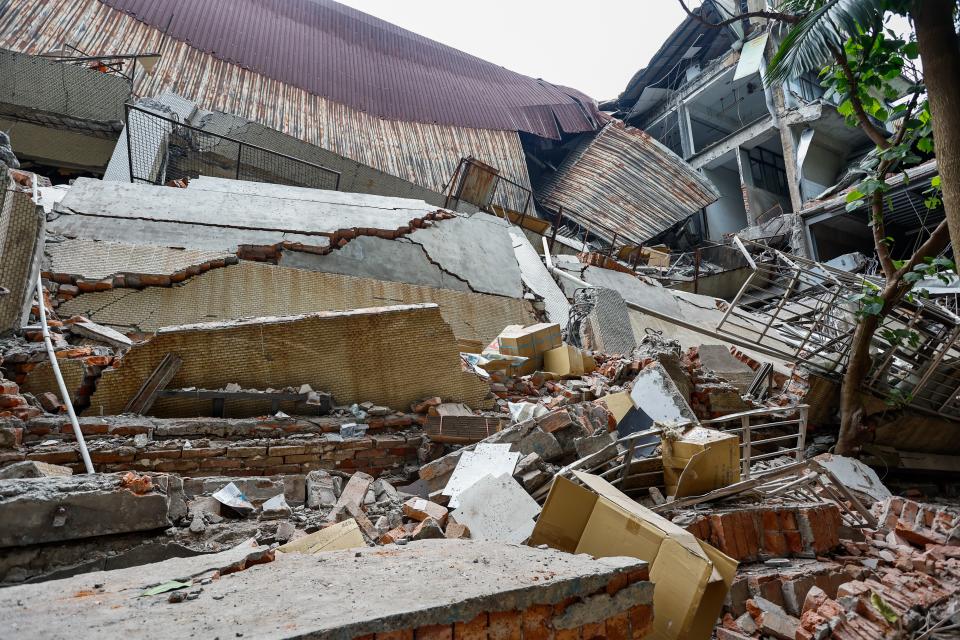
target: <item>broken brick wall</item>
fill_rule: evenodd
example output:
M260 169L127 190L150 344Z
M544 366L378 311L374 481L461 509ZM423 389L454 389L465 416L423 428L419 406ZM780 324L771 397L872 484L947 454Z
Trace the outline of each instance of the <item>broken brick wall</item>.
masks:
M242 261L238 264L210 270L174 287L150 287L138 290L117 288L81 295L61 302L56 312L62 317L80 315L122 331L135 329L149 333L166 326L250 317L304 314L317 311L377 307L390 303L401 304L437 303L444 320L449 323L457 339L489 342L506 326L512 324L528 325L537 322L529 301L490 294L482 294L283 267L262 263Z
M42 254L45 218L42 210L33 203L31 193L26 185L19 184L18 180L29 180L31 175L23 172L8 170L5 164L0 163L0 333L19 330L27 320Z
M141 471L172 472L191 477L220 476L267 476L283 474L305 474L318 469L351 473L358 470L376 476L417 462L417 449L424 439L413 415L397 414L370 420L367 436L343 439L337 433L344 420L330 417L303 419L292 418L226 419L210 418L156 419L130 415L80 418L79 423L89 448L91 458L98 472ZM72 426L66 416L39 416L23 421L12 419L0 420L0 467L24 460L29 460L69 466L78 474L84 471Z
M103 371L87 413L103 415L122 413L127 403L167 353L175 353L184 361L167 388L182 388L221 389L233 382L246 389L280 389L308 384L314 389L331 393L338 404L368 401L402 410L423 397L434 396L480 408L489 392L489 386L474 374L462 371L457 344L450 326L445 323L436 305L405 305L281 318L260 318L252 320L175 327L160 332L150 340L134 345L114 366ZM210 414L210 400L159 398L150 413L162 417L184 417ZM225 402L227 414L236 417L266 414L269 404L257 401Z
M522 610L487 611L467 619L444 624L404 628L361 636L357 640L436 640L460 638L519 639L591 640L605 638L625 640L644 638L651 634L654 614L651 600L653 589L647 589L648 572L644 569L629 575L618 575L597 593L571 596L555 604L534 604ZM450 617L456 618L460 607L450 607Z

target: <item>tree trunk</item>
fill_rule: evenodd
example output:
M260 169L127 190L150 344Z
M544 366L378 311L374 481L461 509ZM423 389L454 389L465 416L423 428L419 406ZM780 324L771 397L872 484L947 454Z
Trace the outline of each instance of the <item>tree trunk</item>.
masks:
M879 325L879 316L868 316L861 319L856 326L850 346L848 363L842 380L840 409L841 415L841 426L835 450L836 454L849 456L856 455L866 431L863 421L863 408L861 400L861 386L872 365L870 350L872 339Z
M914 20L925 82L929 99L936 156L941 180L943 202L955 256L960 248L960 39L956 33L953 13L957 6L956 0L915 0L911 13Z

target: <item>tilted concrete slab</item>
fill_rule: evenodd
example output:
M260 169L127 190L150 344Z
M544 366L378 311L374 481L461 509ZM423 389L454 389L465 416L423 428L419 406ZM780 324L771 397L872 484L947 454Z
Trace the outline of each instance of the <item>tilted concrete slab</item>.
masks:
M468 284L461 279L447 272L428 258L422 247L413 243L368 236L362 236L353 239L343 247L324 255L297 251L283 251L279 262L280 266L382 280L463 291L470 291Z
M408 237L409 241L422 246L431 261L439 265L447 272L466 281L474 292L495 294L518 298L524 296L519 265L513 251L513 242L508 231L507 221L484 213L477 213L467 217L462 215L424 229L419 229Z
M570 305L564 293L548 271L541 258L526 236L518 229L510 229L510 234L516 259L520 267L523 283L538 296L544 300L545 310L549 320L560 325L561 329L566 328L569 320Z
M424 540L400 547L392 545L376 549L338 551L314 555L277 553L275 561L258 564L248 559L246 569L191 588L200 595L180 603L168 603L167 594L140 597L144 589L170 580L195 578L222 566L241 562L255 550L243 548L216 555L174 559L145 566L89 574L0 590L0 618L13 637L73 640L78 637L125 640L147 634L153 639L212 638L352 638L374 633L467 622L484 613L528 610L533 607L558 604L571 597L588 600L574 612L579 619L572 624L589 624L593 615L603 619L652 602L653 584L635 580L612 598L605 593L591 597L619 579L630 583L646 563L623 557L597 559L552 550L465 540Z

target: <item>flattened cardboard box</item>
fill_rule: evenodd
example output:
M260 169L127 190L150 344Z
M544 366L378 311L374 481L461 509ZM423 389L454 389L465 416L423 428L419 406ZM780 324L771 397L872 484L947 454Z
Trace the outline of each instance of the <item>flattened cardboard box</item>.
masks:
M572 553L586 553L596 557L628 556L644 560L650 564L650 576L655 585L653 638L660 640L706 640L710 638L728 590L735 577L737 562L671 522L635 502L604 480L594 475L573 471L586 488L559 476L555 480L529 542L533 547L541 544Z

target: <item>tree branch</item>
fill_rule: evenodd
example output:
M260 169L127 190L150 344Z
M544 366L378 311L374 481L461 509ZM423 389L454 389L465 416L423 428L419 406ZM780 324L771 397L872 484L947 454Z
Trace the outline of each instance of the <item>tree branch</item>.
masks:
M925 258L938 255L948 244L950 240L948 222L946 219L941 222L924 243L914 254L903 267L895 272L894 278L901 278L908 273Z
M873 237L876 251L884 276L889 282L894 278L896 271L890 252L890 248L886 241L885 229L883 211L883 191L877 190L871 195L871 209Z
M795 24L799 22L801 17L796 15L778 12L766 11L760 11L746 12L727 19L717 23L710 22L701 16L695 13L688 8L684 0L677 0L688 16L696 20L706 26L713 28L720 28L742 20L756 17L779 21L791 24Z
M842 70L849 84L850 99L861 127L874 144L883 150L891 146L886 136L871 121L858 96L858 82L843 53L834 46L830 45L828 47L835 60Z

